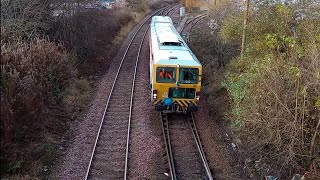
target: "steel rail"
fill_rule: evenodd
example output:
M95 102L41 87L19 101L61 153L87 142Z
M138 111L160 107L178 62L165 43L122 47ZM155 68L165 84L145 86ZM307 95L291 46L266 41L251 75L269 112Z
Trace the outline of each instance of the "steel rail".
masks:
M199 21L208 16L207 14L204 14L202 15L197 18L196 19L194 23L192 24L190 32L192 29Z
M179 9L180 6L181 8L181 4L176 4L178 5L173 6L167 13L166 15L171 16ZM172 11L172 12L170 15L170 11Z
M204 169L205 167L206 174L209 180L213 180L213 179L208 163L206 158L205 155L204 151L202 147L200 139L196 126L193 115L193 113L191 113L188 121L189 125L192 130L192 133L194 138L196 142L197 147L200 154L201 159L203 163Z
M178 7L173 11L172 12L169 16L171 16L180 8ZM179 4L179 6L180 6L180 5Z
M189 31L190 33L192 29L194 25L195 25L201 20L206 17L207 17L207 14L203 14L199 15L199 16L192 19L185 24L182 28L180 33L184 33L183 32L188 25L193 22L194 22L191 26L191 27Z
M131 94L130 107L129 118L127 134L126 154L125 160L125 164L124 179L124 180L128 179L127 178L128 163L129 149L130 134L131 124L132 108L133 102L134 90L135 86L135 82L137 70L138 64L143 43L144 43L145 37L148 31L150 26L149 25L143 36L141 41L135 65L134 77L133 78Z
M162 15L168 16L166 15L169 15L170 16L169 14L171 10L172 11L174 9L175 9L180 6L180 4L176 4L178 5L174 5L172 8L168 9L166 13ZM173 11L175 12L177 10ZM170 14L172 15L174 13Z
M175 171L173 155L170 141L169 128L169 126L167 114L163 113L160 112L160 114L162 122L162 126L163 136L165 141L163 142L165 143L166 151L168 159L170 174L171 180L177 180L176 172Z
M104 111L103 116L101 120L100 124L95 141L93 149L91 153L91 155L88 167L86 173L85 180L89 179L88 178L94 155L97 144L100 134L101 130L105 117L106 113L111 97L113 90L115 85L121 68L124 60L127 54L129 49L131 46L134 39L143 25L155 14L162 10L161 8L160 10L158 10L145 19L141 25L140 25L130 41L128 46L123 56L118 69L111 88L107 101Z

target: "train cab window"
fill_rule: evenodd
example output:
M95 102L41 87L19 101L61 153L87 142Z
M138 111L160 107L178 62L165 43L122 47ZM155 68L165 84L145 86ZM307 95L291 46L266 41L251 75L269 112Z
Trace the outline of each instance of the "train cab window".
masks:
M196 68L180 68L179 78L179 82L183 84L196 84L198 83L199 75L199 70Z
M171 98L177 98L190 99L194 99L195 97L195 89L193 88L169 88L169 90L168 97Z
M158 67L157 69L157 73L155 74L157 74L156 78L157 82L162 83L171 83L175 82L176 73L175 72L175 68L171 67Z

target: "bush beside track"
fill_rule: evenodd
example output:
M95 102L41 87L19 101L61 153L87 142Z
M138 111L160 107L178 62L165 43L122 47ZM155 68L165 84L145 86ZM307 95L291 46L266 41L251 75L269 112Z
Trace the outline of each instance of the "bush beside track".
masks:
M301 174L308 173L311 179L319 171L320 163L320 154L319 125L320 113L319 98L320 86L319 31L319 18L312 18L315 16L319 17L315 12L319 11L319 6L306 6L305 12L307 17L297 20L298 12L296 8L301 6L266 3L262 4L250 4L256 8L251 8L247 33L247 47L242 61L236 48L240 46L242 31L242 12L233 7L234 1L211 6L211 17L203 27L192 31L190 40L192 48L204 65L204 88L213 112L228 120L237 137L238 144L246 153L246 164L251 170L253 177L260 179L270 175L283 179L291 178L295 174Z

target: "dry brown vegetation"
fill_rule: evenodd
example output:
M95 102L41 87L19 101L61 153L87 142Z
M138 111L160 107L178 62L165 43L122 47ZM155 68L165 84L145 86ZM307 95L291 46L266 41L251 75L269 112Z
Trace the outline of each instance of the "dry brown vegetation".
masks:
M67 47L74 50L76 54L78 59L82 61L98 57L99 55L104 54L111 49L106 49L107 46L112 44L113 39L121 28L123 26L127 24L133 20L132 16L128 12L123 10L109 11L108 12L95 10L85 10L87 11L80 12L72 16L62 16L55 22L51 31L52 32L51 36L55 39L63 41Z
M60 3L59 1L19 0L8 1L4 0L1 4L1 113L1 175L20 174L13 178L43 178L50 171L50 167L59 154L59 148L69 127L70 122L81 115L85 111L93 93L92 80L97 79L107 68L112 56L117 48L112 42L122 27L126 25L134 19L128 11L123 10L107 11L93 8L89 9L77 3Z
M320 69L319 46L320 23L312 12L316 9L305 9L309 14L303 19L298 20L293 7L280 4L268 4L261 6L256 6L260 11L252 11L251 21L248 27L248 44L243 61L238 59L231 63L225 86L229 90L233 105L231 113L233 124L253 160L251 162L254 166L257 174L265 176L272 174L283 178L298 173L317 173L316 168L319 168L320 154L319 149L314 147L320 146L319 136L320 114L320 108L316 105L320 95L320 79L318 74ZM225 26L225 32L229 33L231 26Z
M29 179L46 178L52 165L61 153L59 149L67 143L69 126L73 120L80 117L86 110L94 90L94 81L99 79L100 75L106 72L113 57L126 35L138 20L142 18L141 13L135 11L147 11L147 3L142 3L141 7L109 10L93 8L94 0L64 2L53 0L2 0L1 5L1 82L0 86L1 94L1 176L10 176L14 179L19 178Z
M64 115L63 109L58 106L63 96L64 90L69 79L72 78L72 69L68 61L66 52L61 44L56 44L45 39L36 39L26 42L19 40L12 42L2 44L1 49L1 143L1 169L11 173L23 167L31 165L25 161L32 158L29 154L31 150L27 150L24 148L33 148L29 146L29 142L45 143L46 138L49 138L45 132L52 133L62 133L59 124L64 124L64 118L57 119L53 118L57 113Z

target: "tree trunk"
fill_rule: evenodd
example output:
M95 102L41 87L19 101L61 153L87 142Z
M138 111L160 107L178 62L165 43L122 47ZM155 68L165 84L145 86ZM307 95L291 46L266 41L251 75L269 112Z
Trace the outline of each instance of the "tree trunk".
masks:
M246 34L247 22L249 11L249 6L250 0L244 0L245 7L244 14L243 29L242 39L241 52L241 60L243 59L244 53L246 42Z

